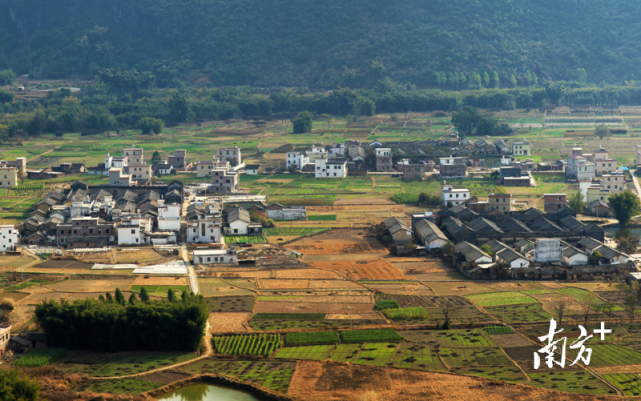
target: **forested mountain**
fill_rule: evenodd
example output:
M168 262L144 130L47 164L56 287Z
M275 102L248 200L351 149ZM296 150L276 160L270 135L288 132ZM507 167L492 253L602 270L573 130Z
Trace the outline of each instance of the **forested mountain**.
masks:
M172 86L173 79L188 77L217 85L304 86L312 88L371 87L386 77L395 82L447 89L455 89L535 84L544 80L569 80L616 83L641 78L638 68L641 63L641 2L630 0L229 0L0 0L0 69L11 68L19 74L30 73L34 77L93 77L106 68L136 69L154 74L157 86Z

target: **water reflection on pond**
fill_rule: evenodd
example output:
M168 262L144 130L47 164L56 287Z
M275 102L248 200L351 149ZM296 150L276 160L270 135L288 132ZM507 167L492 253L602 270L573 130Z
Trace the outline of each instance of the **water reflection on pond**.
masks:
M259 399L249 393L239 390L227 387L203 383L197 383L188 385L156 398L164 401L259 401Z
M608 234L614 238L618 238L620 236L627 236L631 235L636 236L636 237L641 239L641 228L618 228L604 227L604 231Z

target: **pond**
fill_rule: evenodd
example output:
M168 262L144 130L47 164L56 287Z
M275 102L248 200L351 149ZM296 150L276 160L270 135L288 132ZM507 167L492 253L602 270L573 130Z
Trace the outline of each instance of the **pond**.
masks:
M168 393L162 395L157 398L158 400L169 401L258 401L259 399L247 392L228 387L203 383L197 383L185 386Z
M608 234L614 238L615 238L616 233L621 230L626 230L631 234L641 239L641 228L616 228L604 227L604 231Z

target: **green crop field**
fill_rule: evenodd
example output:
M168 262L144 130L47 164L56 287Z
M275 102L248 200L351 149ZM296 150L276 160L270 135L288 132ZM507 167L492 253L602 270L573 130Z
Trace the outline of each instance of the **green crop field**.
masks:
M361 349L361 344L338 344L335 351L331 354L331 360L337 362L353 362L356 357Z
M160 387L164 384L143 380L136 378L122 378L120 379L94 380L85 382L74 388L74 391L79 392L86 392L101 393L116 394L137 395Z
M21 357L13 363L14 365L24 367L39 367L49 365L62 358L67 354L67 349L59 348L38 348Z
M227 360L205 359L186 366L183 369L189 372L200 373L213 373L236 377L241 380L257 384L282 393L286 393L287 391L296 366L296 362L263 360L257 361Z
M500 349L494 348L448 348L442 347L440 351L440 355L448 366L510 366L513 364L510 360Z
M288 333L286 336L286 343L289 347L289 345L311 345L334 344L340 342L339 336L337 332L333 331L327 332L316 332Z
M624 392L625 395L632 396L637 396L641 395L641 380L638 375L630 373L628 374L620 374L602 375L606 380L611 383Z
M358 356L354 361L355 364L359 364L381 366L387 365L390 361L398 345L397 343L384 343L367 343L363 345Z
M395 321L415 320L420 319L427 319L429 316L428 312L421 306L417 307L391 308L382 310L383 314L388 318Z
M308 215L306 220L313 221L333 221L337 220L337 215Z
M69 374L86 374L91 377L114 377L147 372L147 371L189 360L198 356L194 353L162 352L138 352L110 354L82 351L69 351L69 353L61 359L57 361L55 365L57 369Z
M592 348L592 354L590 364L590 366L595 367L611 366L626 365L641 364L641 352L628 348L612 344L598 345L600 344L586 344L586 347ZM568 347L567 352L568 356L574 361L578 354L578 349L571 349Z
M392 299L386 299L382 300L378 300L374 308L374 310L394 309L400 308L399 307L399 305L397 301Z
M512 334L513 330L509 327L505 326L486 326L488 327L484 327L484 329L487 333L491 335L506 334Z
M534 303L538 302L537 300L525 294L517 292L497 292L495 293L486 293L482 294L466 295L467 298L475 302L481 306L486 306L509 305L517 304Z
M461 330L435 331L428 332L426 341L434 341L443 346L448 347L462 347L483 348L496 346L493 340L484 334L482 330L478 329L465 329Z
M394 356L392 362L393 366L400 368L432 370L446 370L445 367L440 360L436 349L424 344L419 344L404 342L401 345Z
M405 339L397 333L394 329L374 329L370 330L366 330L344 331L340 333L341 342L346 343L370 342L377 341L401 341Z
M231 244L261 244L267 242L263 236L244 236L228 235L224 237L226 243Z
M585 304L590 303L593 305L603 303L600 299L588 291L583 289L575 288L561 288L554 291L564 294L573 298Z
M501 321L504 317L506 322L514 322L518 323L525 322L535 322L548 321L552 318L556 317L543 310L541 304L535 303L530 304L522 304L499 306L489 307L485 307L485 310Z
M527 384L532 386L564 391L587 394L616 394L616 392L587 371L571 371L567 372L561 371L549 371L538 373L529 373L531 381Z
M315 345L309 346L286 347L282 348L275 354L275 358L290 359L315 360L324 360L328 359L336 347L333 345Z
M280 334L255 334L257 335L218 336L212 338L212 344L216 352L221 354L236 355L255 355L268 356L283 345Z
M149 294L154 296L166 298L169 290L173 290L178 296L179 294L186 291L187 293L191 292L189 286L150 286L146 285L142 286L138 285L132 285L128 290L139 293L143 286Z

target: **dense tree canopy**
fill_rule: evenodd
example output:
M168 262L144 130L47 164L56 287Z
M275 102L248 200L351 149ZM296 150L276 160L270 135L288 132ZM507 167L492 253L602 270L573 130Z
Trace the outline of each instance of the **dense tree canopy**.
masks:
M40 391L40 384L21 374L18 369L0 369L0 400L7 401L37 401Z
M548 80L621 83L625 80L638 80L641 57L641 44L637 39L641 27L637 17L641 12L641 3L628 0L476 0L399 0L307 1L212 0L192 1L162 0L7 0L0 3L0 69L12 68L19 74L57 78L80 74L109 76L107 69L150 71L161 87L179 87L179 77L187 71L199 71L195 79L207 79L215 85L304 86L319 88L387 86L385 80L446 89L469 89L529 86ZM134 74L130 78L141 78L141 89L147 80Z
M618 193L613 195L608 198L608 202L617 220L623 225L627 225L630 221L632 217L639 213L640 203L639 199L636 195L629 191Z

